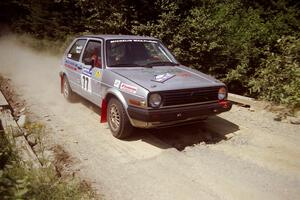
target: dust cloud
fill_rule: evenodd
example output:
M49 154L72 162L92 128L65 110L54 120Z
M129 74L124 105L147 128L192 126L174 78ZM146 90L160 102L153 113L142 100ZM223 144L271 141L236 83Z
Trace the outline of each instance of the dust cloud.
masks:
M34 98L45 98L49 101L53 101L59 94L60 87L59 86L60 57L56 57L45 52L38 52L34 50L27 47L20 42L17 35L2 35L0 38L0 74L5 77L10 78L14 84L18 86L17 90L21 90L20 92L25 94L30 92Z

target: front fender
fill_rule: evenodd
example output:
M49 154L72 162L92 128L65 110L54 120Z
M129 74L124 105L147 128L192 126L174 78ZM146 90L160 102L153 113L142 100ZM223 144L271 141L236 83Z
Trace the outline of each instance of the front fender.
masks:
M105 98L107 100L108 100L107 97L111 96L111 95L118 99L122 104L126 111L127 113L128 104L125 99L122 93L116 88L109 88L106 93Z
M128 105L124 97L120 91L118 89L114 88L109 88L106 92L105 96L102 101L101 106L101 118L100 122L103 123L107 122L107 105L109 101L110 98L113 97L119 100L122 104L128 117L129 117L127 109L128 107Z

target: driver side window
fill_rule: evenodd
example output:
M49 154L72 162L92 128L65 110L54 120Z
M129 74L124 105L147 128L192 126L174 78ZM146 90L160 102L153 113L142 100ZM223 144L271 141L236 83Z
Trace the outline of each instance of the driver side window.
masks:
M84 64L94 66L92 67L97 67L101 68L102 64L101 55L102 55L101 46L101 41L96 41L90 40L87 45L84 52L82 60Z

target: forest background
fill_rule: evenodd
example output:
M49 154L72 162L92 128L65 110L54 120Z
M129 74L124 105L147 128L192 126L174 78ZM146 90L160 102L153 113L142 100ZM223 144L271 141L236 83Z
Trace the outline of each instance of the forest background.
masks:
M95 0L7 0L0 2L0 26L7 26L15 33L27 34L39 40L47 41L58 49L57 53L61 53L61 47L71 37L86 34L132 34L152 36L161 39L177 58L183 64L219 78L227 84L230 92L236 93L287 105L291 108L300 108L300 70L299 66L300 60L300 2L296 0L177 0L173 1L167 0Z

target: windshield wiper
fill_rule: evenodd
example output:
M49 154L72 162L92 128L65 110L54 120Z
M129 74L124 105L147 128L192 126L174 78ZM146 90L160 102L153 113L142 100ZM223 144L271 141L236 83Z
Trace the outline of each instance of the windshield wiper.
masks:
M118 64L111 65L108 67L142 67L142 66L137 64L131 63L120 63Z
M179 64L173 62L165 61L162 61L158 62L152 62L145 65L142 67L146 67L161 66L178 66Z

